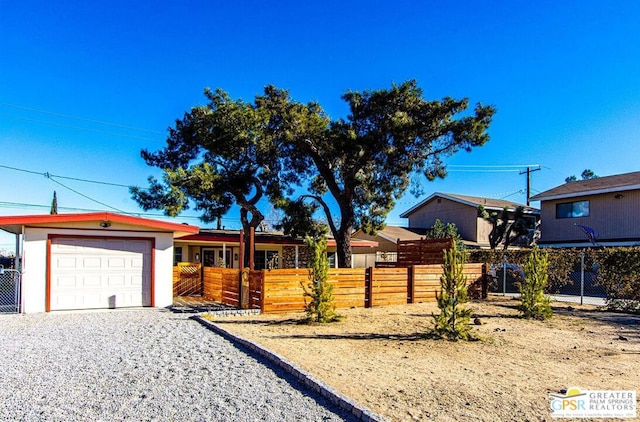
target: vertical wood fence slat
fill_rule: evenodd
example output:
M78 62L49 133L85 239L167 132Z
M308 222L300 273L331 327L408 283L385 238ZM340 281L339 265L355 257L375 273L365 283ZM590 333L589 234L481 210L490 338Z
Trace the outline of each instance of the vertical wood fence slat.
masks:
M415 289L414 280L415 268L416 267L412 266L409 268L407 280L407 290L408 292L407 303L414 303L415 297Z

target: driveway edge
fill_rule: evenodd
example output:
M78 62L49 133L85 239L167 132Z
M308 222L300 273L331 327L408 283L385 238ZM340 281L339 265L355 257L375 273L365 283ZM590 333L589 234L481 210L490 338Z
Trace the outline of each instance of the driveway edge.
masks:
M317 393L341 409L353 415L360 420L366 422L384 422L388 420L382 416L377 414L336 390L324 382L298 367L297 365L283 357L251 341L238 336L230 332L216 324L200 316L193 316L191 318L206 326L215 332L233 342L241 345L260 356L266 359L279 368L293 376L301 383L311 390Z

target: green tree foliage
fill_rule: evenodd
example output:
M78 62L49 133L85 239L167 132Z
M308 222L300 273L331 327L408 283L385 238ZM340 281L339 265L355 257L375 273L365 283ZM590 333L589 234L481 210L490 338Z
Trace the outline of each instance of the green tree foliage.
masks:
M332 303L333 299L333 286L328 282L327 278L329 266L326 251L326 236L315 239L308 237L304 240L311 251L311 259L309 271L309 283L305 286L303 282L301 285L304 291L305 303L305 311L309 321L324 323L333 322L341 319L335 312L335 308Z
M427 230L425 234L425 239L434 239L453 238L455 242L457 249L464 249L464 244L461 237L458 232L457 226L453 223L449 223L445 224L437 218L432 227Z
M589 169L585 169L581 174L581 179L583 180L587 180L595 178L598 178L599 176ZM573 175L566 178L565 177L565 182L567 183L579 180L575 177L577 176Z
M247 236L250 227L257 228L264 218L257 203L266 195L274 201L281 200L283 193L287 192L287 184L299 182L296 174L282 167L277 143L267 130L270 116L264 109L241 100L233 100L224 92L220 90L213 92L207 89L205 95L209 102L206 106L194 107L175 123L175 127L169 129L169 136L164 149L153 153L143 149L141 154L146 163L163 170L163 180L149 177L149 187L145 189L137 187L131 189L132 196L145 210L159 209L173 217L192 206L201 213L201 219L206 222L214 221L226 213L234 203L240 206L240 217ZM265 100L257 97L256 102Z
M548 278L548 267L549 265L547 252L535 246L524 265L524 280L518 284L520 295L520 304L518 308L524 318L546 319L552 316L552 310L550 304L550 300L545 294Z
M53 196L50 212L52 215L58 214L58 207L56 191L53 192Z
M432 333L439 338L443 338L454 341L461 340L469 340L473 339L471 332L470 324L471 310L462 305L467 302L467 280L464 274L464 266L466 259L466 253L457 249L443 250L443 274L440 281L441 286L441 290L440 294L436 294L438 306L440 310L439 315L433 315L434 319L434 328Z
M421 174L429 180L446 177L444 159L460 150L469 151L489 141L487 130L495 110L491 107L478 104L470 114L468 99L455 100L448 97L438 101L427 101L414 80L383 90L345 93L342 98L348 104L350 113L346 119L331 120L317 103L300 103L292 100L287 91L270 86L251 103L231 99L222 91L205 91L209 104L193 108L171 128L166 147L156 152L142 151L142 156L149 165L163 169L163 181L150 177L148 189L132 188L133 198L145 209L161 209L173 217L191 205L201 212L203 221L212 221L226 213L234 203L240 206L243 228L258 227L264 217L256 205L264 195L277 207L285 210L291 216L285 225L291 233L302 233L315 226L301 217L311 218L316 207L322 210L336 243L339 267L351 267L350 239L352 233L359 228L370 235L382 228L388 213L408 187L410 178ZM302 185L307 192L303 195L293 195L296 185ZM328 195L338 207L334 215L328 204Z
M483 205L478 205L478 216L484 219L490 223L492 228L488 236L489 243L491 249L495 249L502 244L505 250L519 238L526 236L529 243L533 242L533 238L532 233L535 229L535 219L526 216L524 207L520 206L516 208L512 215L507 207L503 208L500 212L494 211L487 211Z
M491 107L478 104L472 113L465 113L469 105L468 99L455 100L448 97L438 101L430 101L423 98L423 93L414 80L386 89L360 92L352 91L345 93L342 98L348 105L350 112L346 119L330 120L316 103L301 104L294 101L285 93L281 93L279 102L271 102L273 118L271 128L286 140L286 157L290 157L289 163L308 180L308 192L293 203L300 205L305 201L316 202L324 212L332 234L337 243L337 258L340 267L351 267L350 241L352 232L359 229L371 235L384 226L385 218L399 197L407 190L411 177L421 175L430 180L446 177L444 159L460 150L469 151L488 142L487 130L495 110ZM325 194L329 194L337 205L337 213L333 215L327 203Z

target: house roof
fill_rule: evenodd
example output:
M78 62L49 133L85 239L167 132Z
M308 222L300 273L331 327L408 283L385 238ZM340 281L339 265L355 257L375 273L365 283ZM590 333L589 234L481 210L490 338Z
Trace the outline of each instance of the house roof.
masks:
M403 240L419 240L424 237L426 230L427 229L408 228L396 226L387 226L383 229L378 231L376 235L383 239L395 243L398 239ZM352 236L352 242L355 240L361 241L360 239L354 238ZM362 232L359 231L355 234Z
M167 222L138 217L107 212L95 212L93 213L55 214L33 215L0 216L0 229L4 230L11 233L20 234L23 226L38 227L60 227L67 226L74 223L83 223L92 222L101 223L105 222L112 223L117 223L141 227L167 232L174 232L174 237L197 233L200 228L191 225ZM100 227L98 223L95 228Z
M483 205L487 210L503 210L505 207L510 210L514 210L519 207L523 207L525 212L529 214L538 214L539 210L533 207L526 206L526 205L500 199L496 199L463 195L456 194L435 192L428 197L400 215L401 218L407 218L416 211L434 199L439 197L477 208L479 205Z
M581 196L624 191L640 189L640 171L610 176L599 177L592 179L569 182L549 190L540 193L530 198L531 200L540 201L559 199Z

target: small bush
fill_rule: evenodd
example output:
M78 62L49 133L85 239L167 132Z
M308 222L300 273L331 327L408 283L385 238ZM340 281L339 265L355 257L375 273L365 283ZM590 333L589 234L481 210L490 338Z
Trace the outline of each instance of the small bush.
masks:
M457 249L443 250L443 274L440 281L441 286L441 290L440 294L436 294L438 306L441 311L439 315L433 315L434 321L434 327L432 334L438 338L445 338L452 341L463 340L472 340L476 339L471 335L470 319L472 311L462 306L467 300L467 280L463 273L466 256L465 252Z
M309 273L309 283L305 286L303 282L301 285L304 291L305 303L305 311L309 321L324 323L337 321L341 318L335 311L335 307L332 303L333 297L332 293L333 287L327 280L328 270L329 266L326 254L326 238L322 237L316 240L308 237L305 242L312 252Z
M547 251L540 250L538 247L534 247L524 266L524 281L517 283L520 293L520 304L518 308L524 318L546 319L552 316L552 311L549 298L544 295L548 280L548 268L549 264Z

